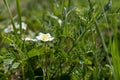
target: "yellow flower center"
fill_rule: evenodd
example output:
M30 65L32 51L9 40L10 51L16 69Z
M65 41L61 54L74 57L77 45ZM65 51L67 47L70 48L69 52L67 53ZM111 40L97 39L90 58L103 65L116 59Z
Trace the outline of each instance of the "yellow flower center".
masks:
M42 40L44 41L45 40L49 38L47 35L43 35L41 39Z

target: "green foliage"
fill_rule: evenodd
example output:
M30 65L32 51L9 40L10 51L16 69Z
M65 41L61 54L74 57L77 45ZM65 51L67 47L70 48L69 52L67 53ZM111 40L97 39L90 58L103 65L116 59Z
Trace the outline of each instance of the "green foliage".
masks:
M119 66L120 57L119 52L120 45L119 41L120 39L119 34L120 29L119 28L120 24L119 17L120 17L119 12L119 6L117 5L120 1L118 0L113 1L113 5L111 0L97 0L99 1L91 0L85 0L87 1L79 0L24 0L12 0L14 1L6 0L2 1L6 4L3 6L5 10L1 11L0 8L0 32L1 30L0 37L0 80L58 80L119 80L120 70ZM44 41L46 38L45 36L43 40L37 40L36 37L40 33L50 33L49 37L54 37L54 40ZM9 26L10 23L13 28L12 32L5 33L5 29ZM27 25L27 29L22 30L23 25L22 22L25 22ZM16 8L14 10L12 5ZM8 14L3 14L8 12ZM16 22L18 23L16 26Z

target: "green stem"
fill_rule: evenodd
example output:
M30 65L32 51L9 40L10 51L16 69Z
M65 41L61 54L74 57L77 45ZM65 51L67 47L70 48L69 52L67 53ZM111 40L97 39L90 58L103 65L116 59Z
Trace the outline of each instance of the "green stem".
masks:
M105 43L104 39L100 30L96 19L95 20L95 24L98 35L99 35L102 42L103 47L106 53L107 57L108 60L110 65L112 66L112 64L110 58L108 54L108 50Z
M20 1L18 0L16 0L17 11L19 20L20 30L20 35L22 35L22 25L21 14L20 5Z
M17 30L15 26L14 20L12 16L12 14L9 8L8 4L6 0L4 0L4 2L7 8L8 12L10 16L11 22L13 26L15 36L18 41Z
M48 63L48 57L47 48L47 44L45 42L45 80L49 80L49 76Z
M25 80L25 76L24 69L24 64L22 62L22 74L23 78L22 76L23 80Z

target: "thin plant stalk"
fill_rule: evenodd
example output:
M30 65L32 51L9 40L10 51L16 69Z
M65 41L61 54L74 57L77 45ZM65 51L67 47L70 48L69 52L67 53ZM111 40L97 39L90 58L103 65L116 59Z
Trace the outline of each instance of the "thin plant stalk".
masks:
M22 35L22 24L21 15L20 4L20 0L16 0L16 4L17 8L18 17L20 28L20 35Z
M4 0L4 2L7 8L11 21L11 22L13 26L15 36L18 41L17 30L15 26L15 23L11 12L9 8L8 3L6 0Z
M102 34L100 30L96 19L95 20L95 24L98 35L99 35L102 42L103 47L106 53L107 57L108 60L110 65L112 66L110 58L108 54L108 50L106 45Z

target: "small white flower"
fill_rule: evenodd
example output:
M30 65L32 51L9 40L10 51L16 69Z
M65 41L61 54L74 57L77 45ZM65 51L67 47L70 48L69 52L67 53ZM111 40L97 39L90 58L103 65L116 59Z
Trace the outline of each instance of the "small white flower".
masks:
M4 29L4 32L7 33L14 31L12 25L9 25L8 27Z
M26 25L23 21L21 24L23 30L26 30L27 28L27 23ZM16 29L20 29L20 25L17 23L15 23L15 25Z
M13 27L10 23L10 25L8 25L8 27L4 29L4 31L5 33L9 33L14 31ZM26 25L23 21L22 24L22 29L25 30L27 29L27 23ZM15 24L16 29L20 29L20 26L16 21ZM19 31L18 34L20 33Z
M20 26L16 21L15 24L16 29L19 29Z
M22 29L25 30L27 29L27 24L26 24L22 22Z
M50 41L51 41L55 38L53 37L48 33L46 34L42 33L38 33L40 34L37 36L36 35L37 40L40 40L45 42Z

